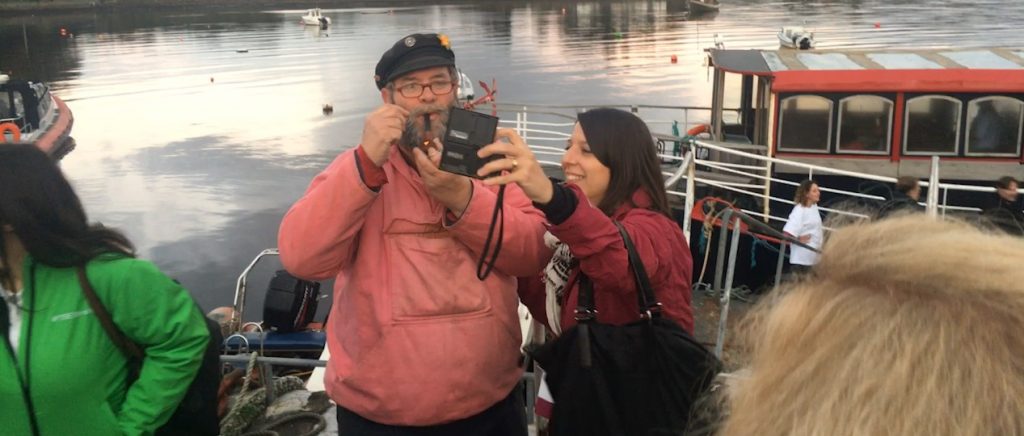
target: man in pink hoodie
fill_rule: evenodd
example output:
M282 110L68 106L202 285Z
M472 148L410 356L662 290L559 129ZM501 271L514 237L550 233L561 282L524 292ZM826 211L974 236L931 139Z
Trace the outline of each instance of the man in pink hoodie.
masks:
M477 262L484 248L497 192L475 180L439 170L432 140L443 136L457 86L454 57L446 35L414 34L401 39L379 59L374 76L383 104L367 116L360 146L341 153L315 180L284 217L278 239L283 266L295 276L317 280L335 277L334 302L326 330L331 354L325 377L326 391L337 404L340 435L526 435L524 406L515 389L521 376L519 347L521 342L515 277L537 275L551 255L543 244L544 218L517 186L506 188L502 248L493 272L483 282L476 277Z

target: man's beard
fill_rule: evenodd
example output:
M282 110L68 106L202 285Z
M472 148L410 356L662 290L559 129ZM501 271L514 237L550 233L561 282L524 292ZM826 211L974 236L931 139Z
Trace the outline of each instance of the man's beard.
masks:
M442 138L445 132L450 112L452 105L433 104L420 106L410 111L399 145L410 150L415 147L424 147L428 145L432 146L431 142L436 138ZM430 119L430 127L428 132L425 128L425 124L424 115L430 113L437 113L437 119Z

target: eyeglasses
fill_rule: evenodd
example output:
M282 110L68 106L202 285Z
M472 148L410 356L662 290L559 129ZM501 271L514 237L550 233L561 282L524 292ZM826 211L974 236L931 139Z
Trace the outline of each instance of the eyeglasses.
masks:
M399 92L403 97L410 98L417 98L421 96L425 88L429 88L434 95L444 95L450 93L454 88L454 83L450 81L436 81L426 85L414 82L403 85L397 88Z

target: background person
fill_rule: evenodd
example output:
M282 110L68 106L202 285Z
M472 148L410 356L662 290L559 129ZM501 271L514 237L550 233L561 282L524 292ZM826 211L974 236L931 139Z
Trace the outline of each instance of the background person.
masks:
M811 247L818 249L822 246L823 238L823 228L820 214L817 204L820 199L820 190L817 184L812 180L804 180L798 187L795 194L795 204L782 231L790 236ZM806 273L817 261L819 255L815 251L796 245L791 245L790 263L792 272L796 274Z
M504 155L503 159L486 164L478 173L488 174L504 170L508 173L485 180L488 185L517 184L547 217L550 235L558 240L543 280L523 280L519 288L522 299L537 319L546 323L555 334L573 325L580 274L586 275L593 282L595 303L600 323L626 324L640 319L635 286L623 240L615 223L622 224L634 243L665 314L692 334L694 328L691 301L692 262L688 245L679 226L671 218L656 149L646 124L634 115L617 109L598 108L580 114L562 160L566 183L558 184L547 178L535 156L511 129L501 133L511 141L494 143L480 151L481 156Z
M575 313L583 276L591 282L598 323L623 325L640 320L638 295L626 248L616 222L623 227L633 242L665 316L693 335L694 323L691 302L692 263L690 251L680 228L671 217L656 147L645 123L633 114L616 109L598 108L580 114L561 162L566 183L556 183L547 178L537 159L520 137L510 130L500 132L510 141L493 144L480 151L482 157L499 155L503 157L484 166L478 174L506 173L484 180L487 185L517 184L545 215L549 224L547 235L554 252L543 276L533 276L520 279L520 296L538 321L545 324L554 336L575 325ZM561 428L582 434L587 432L568 413ZM559 407L548 413L542 401L538 406L539 413L558 421ZM640 428L632 428L638 434L645 432Z
M902 176L897 179L893 193L892 199L883 204L876 215L879 220L896 214L905 213L924 212L924 207L918 203L921 191L920 184L917 178L909 176Z
M81 202L57 166L36 146L0 144L0 292L5 303L0 309L0 332L4 344L0 356L0 422L6 435L68 436L150 435L171 417L196 375L210 339L204 318L188 293L149 262L135 259L131 242L120 233L97 224L89 224ZM146 353L137 379L130 383L128 358L112 341L86 301L76 272L82 266L90 283L117 327Z
M1024 213L1020 204L1018 192L1019 184L1012 176L1004 176L995 182L996 192L993 201L993 205L983 211L982 216L998 228L1008 234L1018 236L1024 236Z
M338 421L341 435L525 435L527 431L522 397L514 389L520 381L521 338L515 276L538 274L547 259L543 239L543 216L517 186L508 188L504 200L504 239L493 273L480 282L475 273L486 240L498 191L469 178L439 170L437 149L423 146L444 135L448 114L456 99L455 57L446 35L416 34L399 39L379 60L374 77L383 104L367 116L360 146L341 153L311 184L304 196L293 205L282 221L278 240L283 264L295 276L316 280L335 277L334 301L326 328L331 355L325 378L326 391L338 405Z
M863 435L948 436L971 435L1024 435L1024 366L1020 365L1024 338L1018 331L1024 323L1024 272L1019 263L1024 254L1024 240L986 233L966 224L905 216L842 228L831 235L810 280L794 282L762 300L746 330L750 355L749 373L735 378L720 436Z

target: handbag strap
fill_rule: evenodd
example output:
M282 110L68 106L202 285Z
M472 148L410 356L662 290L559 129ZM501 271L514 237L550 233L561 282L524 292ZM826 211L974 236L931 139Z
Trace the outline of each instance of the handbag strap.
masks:
M144 353L138 345L132 341L115 325L110 314L99 299L88 279L84 268L80 266L76 268L76 271L79 283L86 300L108 336L111 340L127 357L141 360L144 356Z
M628 262L634 278L638 295L638 306L641 316L646 319L659 316L661 311L661 304L657 301L654 291L642 262L630 237L623 226L617 221L613 221L617 227L622 238L628 255ZM577 296L576 322L595 320L597 311L595 305L592 281L581 271L579 276L580 284L580 291Z
M640 313L649 317L660 312L661 305L657 300L647 272L642 262L630 237L623 226L619 222L615 222L622 237L628 254L630 267L633 272L638 294Z

